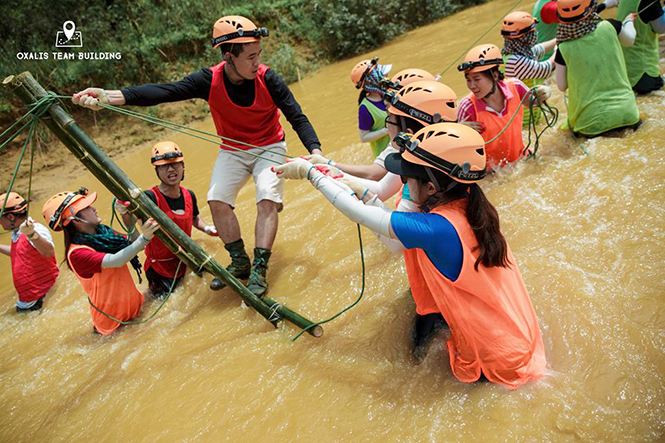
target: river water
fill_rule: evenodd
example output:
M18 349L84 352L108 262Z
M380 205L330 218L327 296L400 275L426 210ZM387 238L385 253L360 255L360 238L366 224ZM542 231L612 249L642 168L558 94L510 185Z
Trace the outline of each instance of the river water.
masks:
M582 149L566 131L550 130L544 137L537 159L501 171L482 185L500 212L502 227L519 263L541 325L551 373L547 379L512 392L491 384L460 384L451 375L445 348L446 333L436 338L424 363L416 365L409 354L409 333L414 312L401 257L390 255L368 230L363 229L367 272L365 297L355 308L326 326L324 337L289 340L298 331L289 325L275 329L227 289L215 294L208 289L209 277L189 276L154 320L144 325L127 327L110 337L93 336L86 298L74 275L63 266L57 288L47 299L42 313L14 314L9 260L2 260L0 300L0 441L300 441L663 441L665 430L665 287L663 283L665 197L663 163L665 92L637 100L645 123L639 131L585 142ZM325 319L356 299L361 287L361 269L356 228L306 182L289 182L269 274L271 296L313 320ZM370 162L370 148L357 142L356 97L348 76L358 57L323 68L292 88L332 158L349 163ZM408 33L374 52L397 70L416 66L439 73L513 4L513 0L497 0ZM207 143L176 134L167 136L184 147L188 179L183 183L198 194L204 219L212 220L203 202L216 149ZM156 184L147 147L118 160L119 165L144 189ZM53 192L85 186L100 192L97 208L108 223L111 197L88 173L53 186ZM248 247L253 248L254 188L248 184L239 196L237 211ZM220 241L195 232L194 237L224 265L229 261ZM467 93L461 74L452 67L441 79L463 96ZM306 152L288 127L287 138L292 155ZM565 106L558 90L551 101L565 115ZM501 43L496 28L483 42ZM30 212L37 219L42 202L36 202ZM150 300L143 311L149 313L158 305ZM212 131L212 122L207 120L197 126ZM62 243L57 234L58 259L62 258ZM520 7L530 11L531 1Z

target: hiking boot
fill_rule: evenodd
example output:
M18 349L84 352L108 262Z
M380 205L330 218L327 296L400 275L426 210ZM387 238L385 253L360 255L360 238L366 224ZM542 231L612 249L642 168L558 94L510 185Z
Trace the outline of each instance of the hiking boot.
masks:
M266 276L268 265L268 261L271 255L271 251L266 249L258 248L254 248L254 260L252 266L251 274L247 283L247 288L258 297L262 298L268 290L268 284L266 280Z
M236 278L242 280L246 279L250 276L251 266L249 257L245 251L243 239L238 239L240 240L224 245L225 249L229 252L231 259L231 264L225 269ZM220 278L214 278L209 285L212 290L222 290L226 285Z
M437 332L447 325L443 317L440 313L434 313L423 315L416 314L412 334L412 354L418 363L422 362L426 356L430 344Z

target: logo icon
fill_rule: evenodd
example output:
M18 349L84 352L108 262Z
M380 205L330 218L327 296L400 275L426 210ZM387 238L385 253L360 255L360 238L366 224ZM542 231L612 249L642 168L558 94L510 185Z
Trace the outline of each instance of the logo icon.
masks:
M63 31L57 31L56 37L56 41L55 46L60 48L71 47L83 47L82 39L82 35L80 31L75 30L76 25L73 21L69 20L63 23Z

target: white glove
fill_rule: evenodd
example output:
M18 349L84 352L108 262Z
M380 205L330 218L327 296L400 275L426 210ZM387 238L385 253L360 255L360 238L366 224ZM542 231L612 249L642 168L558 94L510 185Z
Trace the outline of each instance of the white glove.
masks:
M310 162L302 158L298 158L291 160L286 163L272 168L272 171L275 172L279 179L303 179L308 178L307 176L310 169L314 170L315 166Z
M102 109L99 105L100 103L105 104L109 104L109 99L104 89L98 88L88 88L73 95L72 98L72 102L77 105L91 109L96 111Z
M154 233L160 228L159 224L152 218L150 218L142 224L141 229L142 234L146 240L150 241L154 237Z
M326 165L330 165L334 166L335 162L332 161L319 154L312 154L301 157L307 160L311 163L315 165L320 164Z
M35 233L34 224L31 220L27 219L22 223L19 227L20 232L24 234L29 238L32 239L32 238Z
M129 212L127 208L128 202L124 202L120 200L116 199L114 203L114 207L117 213L121 215L125 215Z
M215 226L211 225L206 225L203 232L210 236L218 236L218 233Z

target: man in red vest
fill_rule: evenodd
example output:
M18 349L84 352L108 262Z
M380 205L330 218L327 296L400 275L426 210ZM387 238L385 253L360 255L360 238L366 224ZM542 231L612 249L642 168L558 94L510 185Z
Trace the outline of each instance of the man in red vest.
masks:
M205 223L199 213L196 195L190 190L181 186L185 170L184 155L178 145L171 141L163 141L154 145L151 154L151 162L160 181L159 185L145 191L146 196L150 199L190 237L193 227L211 236L218 236L215 226L210 226ZM186 271L186 267L180 264L179 259L156 237L146 247L145 275L149 283L150 292L156 297L163 297L179 284ZM133 225L135 221L124 204L116 200L115 207L122 217L127 226Z
M96 110L102 109L99 104L146 106L194 98L204 99L208 102L217 133L224 138L213 171L207 198L217 230L231 256L231 265L226 269L237 278L249 279L246 286L261 298L267 290L266 272L278 225L278 213L282 208L283 184L269 169L277 163L283 163L286 151L284 131L279 121L280 111L284 114L309 152L313 154L321 154L320 143L312 126L283 80L268 67L260 63L261 48L260 39L268 35L267 29L258 27L247 18L238 16L225 16L214 22L212 46L221 50L224 61L214 66L200 70L175 83L129 87L119 90L105 90L98 88L88 88L74 95L72 101L76 104ZM256 186L257 215L254 260L251 265L241 235L240 227L234 211L236 196L251 174ZM216 278L211 284L212 289L219 289L224 285Z
M27 312L41 309L44 298L54 284L59 274L59 269L56 262L53 240L49 231L46 227L28 217L27 201L16 192L11 192L0 195L0 208L3 203L5 207L3 214L0 218L0 224L4 229L12 232L11 246L0 245L0 253L10 256L12 269L13 280L18 296L16 307L16 312Z

